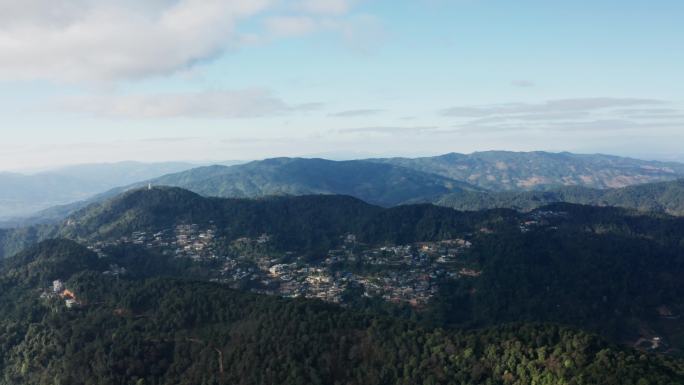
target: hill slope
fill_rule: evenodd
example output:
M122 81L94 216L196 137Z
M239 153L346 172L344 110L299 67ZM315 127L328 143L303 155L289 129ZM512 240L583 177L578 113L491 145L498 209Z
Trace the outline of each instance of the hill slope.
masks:
M386 209L368 204L351 197L327 195L271 198L258 200L208 198L177 188L156 188L131 191L105 203L94 205L76 214L60 226L32 228L0 233L5 242L4 255L44 238L65 237L88 243L133 243L135 231L150 234L167 231L175 242L175 226L195 224L201 229L213 229L215 257L196 265L195 269L209 269L207 277L222 277L224 267L248 253L267 264L264 269L281 262L268 262L274 259L299 263L301 267L326 268L321 261L331 254L340 256L340 264L331 268L331 277L340 272L341 286L348 271L364 277L380 274L383 281L417 274L418 282L404 284L408 291L428 280L439 289L426 312L414 316L434 325L488 326L517 321L560 322L598 332L617 341L635 341L643 329L660 336L675 348L684 348L683 325L679 319L663 319L656 310L664 307L676 315L684 313L684 281L676 277L684 276L684 220L663 215L641 215L621 209L557 204L527 213L499 210L466 213L430 205L409 205ZM465 237L473 246L440 263L437 258L450 253L446 250L427 258L417 242L436 242ZM233 244L243 238L256 239L268 233L268 248L235 250ZM413 245L400 260L378 260L376 256L394 252L392 246ZM354 234L358 245L336 253L331 250L343 247L348 234ZM464 277L459 271L463 266L475 271ZM173 246L165 255L175 255ZM375 249L363 254L363 248ZM433 245L436 251L445 246ZM258 269L252 261L251 269Z
M684 382L684 363L670 358L640 353L608 344L596 337L574 329L550 325L522 324L472 331L448 331L422 327L414 323L324 304L317 301L287 300L238 292L216 284L165 278L142 279L116 278L102 274L97 265L73 263L64 283L81 304L75 309L67 309L62 298L55 294L39 295L50 287L11 272L30 270L30 264L54 262L59 267L72 256L78 261L90 261L88 250L69 242L53 241L27 251L11 263L13 268L0 267L0 331L0 384L104 384L119 383L152 384L172 383L177 384L479 384L639 384L667 385Z
M173 227L178 224L194 223L204 226L217 226L221 235L231 240L242 237L256 237L266 233L272 235L273 243L282 249L304 251L314 249L319 250L331 247L340 242L340 235L352 233L371 243L430 240L475 226L467 223L471 221L487 222L489 214L465 216L451 209L429 205L403 206L387 209L371 205L353 197L333 195L313 195L289 197L271 197L260 199L207 198L183 189L171 187L156 187L151 190L143 189L132 190L101 203L95 203L71 215L68 220L56 225L45 225L9 230L0 230L0 256L7 256L38 240L53 237L62 237L81 240L100 240L117 239L137 231L154 232Z

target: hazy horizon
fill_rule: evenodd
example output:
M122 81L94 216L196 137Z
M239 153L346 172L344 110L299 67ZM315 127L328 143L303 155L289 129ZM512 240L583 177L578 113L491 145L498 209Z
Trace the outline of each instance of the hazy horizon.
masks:
M388 154L384 156L377 154L365 153L352 153L346 154L336 153L298 154L249 159L179 159L157 160L150 161L130 159L107 162L97 162L73 163L40 167L19 169L0 169L0 173L13 173L27 175L55 172L64 169L85 166L98 166L113 165L129 163L146 164L152 165L157 164L187 164L193 168L214 165L234 165L263 160L283 157L288 158L303 158L307 159L318 158L336 161L359 160L378 158L410 158L433 157L453 153L468 155L485 152L516 152L520 153L541 152L558 154L565 152L578 155L603 155L623 157L647 161L667 162L684 163L684 157L635 156L596 152L592 153L584 153L568 151L549 151L543 150L521 151L498 149L481 150L461 153L454 151L442 153L426 154Z
M135 160L140 161L251 159L290 156L363 154L367 156L418 156L490 150L602 153L646 159L683 160L684 137L684 53L681 26L684 3L672 0L636 1L517 2L472 0L296 0L202 1L192 0L139 2L80 0L72 3L37 0L22 2L0 0L0 91L3 139L0 143L0 170L32 170L61 165Z

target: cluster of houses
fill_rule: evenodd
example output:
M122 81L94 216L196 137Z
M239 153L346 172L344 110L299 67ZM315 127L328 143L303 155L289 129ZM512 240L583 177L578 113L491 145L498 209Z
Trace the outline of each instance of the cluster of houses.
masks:
M76 297L75 293L65 287L64 283L60 280L54 280L52 286L49 290L45 290L41 295L41 298L46 299L60 299L64 301L64 304L67 309L71 309L82 306L82 303Z
M469 266L461 256L472 247L472 243L464 239L459 239L375 248L369 248L357 243L354 235L346 235L341 249L329 250L326 258L317 262L308 262L290 253L277 258L265 248L255 247L269 243L266 235L255 239L243 238L235 241L239 246L242 255L226 257L219 276L215 280L261 293L289 297L317 298L328 302L343 303L344 293L348 288L361 288L364 296L380 298L393 302L405 302L418 306L426 304L439 290L438 283L443 279L474 278L482 272Z
M131 244L141 246L147 248L158 248L181 258L188 258L198 261L210 258L217 258L214 248L214 243L216 236L216 230L212 224L207 228L201 228L196 224L182 224L175 227L154 232L137 231L115 240L93 242L88 248L96 252L102 257L106 256L105 249L110 246L115 246L125 244Z
M175 253L177 257L187 257L197 261L208 258L216 258L214 247L214 242L216 235L216 230L212 227L206 229L202 229L196 224L178 225L175 229L175 242L176 248Z
M218 251L216 229L212 226L203 228L196 224L180 224L173 228L151 233L138 231L108 244L116 244L130 243L160 250L168 255L200 261L219 261L218 267L212 267L211 280L261 293L291 297L317 298L329 302L343 302L344 294L348 288L361 288L364 296L381 298L394 302L406 302L419 307L427 302L439 291L438 282L444 279L468 279L477 277L482 273L471 265L464 256L473 245L468 237L406 245L391 245L373 248L358 242L354 234L342 235L339 249L329 250L325 257L315 261L307 260L291 252L277 252L270 246L271 238L267 233L251 238L246 237L233 240L227 250L225 245ZM106 273L117 276L126 273L116 266L112 266ZM100 252L107 244L95 243L90 248Z

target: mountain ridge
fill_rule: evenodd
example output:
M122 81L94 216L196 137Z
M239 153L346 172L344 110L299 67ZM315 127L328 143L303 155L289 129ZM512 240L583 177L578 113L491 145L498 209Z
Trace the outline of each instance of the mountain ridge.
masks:
M607 185L616 183L620 185L657 183L662 180L675 180L684 176L684 164L644 161L607 155L591 155L539 152L521 153L496 151L470 154L449 153L440 156L411 159L399 158L334 161L317 158L276 158L230 166L215 165L196 168L112 189L81 201L46 209L29 218L17 218L0 222L3 227L15 227L29 224L52 223L91 203L107 199L127 190L149 185L168 185L186 188L206 196L233 197L260 197L272 195L339 194L353 196L385 207L409 203L435 202L465 209L496 207L514 207L514 203L504 204L512 196L521 201L528 195L542 202L563 201L562 197L551 199L540 192L527 194L528 190L573 192L573 184L586 195L599 195L581 187L606 189ZM661 202L665 211L679 214L678 203L673 210L668 208L667 202ZM593 203L588 197L576 203ZM639 208L645 205L626 205L625 207ZM584 165L577 169L573 163ZM492 201L488 206L482 202Z
M223 168L215 166L197 169L166 176L149 181L154 184L169 185L185 188L207 196L230 197L258 197L270 195L330 194L351 195L373 204L389 206L418 201L429 201L442 194L456 190L480 190L466 183L390 165L383 165L362 160L342 161L333 161L317 158L312 159L296 158L273 158L249 163L243 165Z
M469 154L451 153L433 157L413 158L381 158L374 161L399 165L467 182L486 189L496 191L528 190L556 188L569 185L577 185L596 188L609 188L624 187L628 185L676 179L684 175L684 163L649 161L603 154L575 154L567 152L555 153L541 151L527 152L497 151L487 151Z

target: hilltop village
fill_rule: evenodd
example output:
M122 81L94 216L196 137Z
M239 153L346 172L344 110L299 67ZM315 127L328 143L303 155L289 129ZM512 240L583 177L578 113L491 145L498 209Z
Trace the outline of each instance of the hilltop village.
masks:
M200 272L203 279L224 284L233 288L262 294L294 298L307 298L345 305L360 300L376 300L408 305L418 309L423 308L438 294L442 285L455 280L475 280L484 273L477 263L477 243L485 239L481 236L497 231L486 227L448 239L432 242L422 242L400 245L371 246L359 241L355 234L341 234L337 240L337 247L314 257L293 252L278 252L271 234L227 240L213 223L203 225L190 223L150 232L137 231L113 240L91 242L87 247L103 258L107 257L111 247L124 246L137 247L190 264L193 272ZM555 218L567 217L567 213L558 211L535 211L522 218L514 228L522 234L541 228L556 232ZM67 309L76 309L88 306L58 280L41 295L46 298L61 300ZM646 330L632 344L635 348L646 351L665 351L669 345L659 334ZM130 272L113 263L102 275L125 276ZM674 319L679 318L669 307L661 306L658 310L660 319Z
M423 306L439 291L438 282L444 279L472 279L482 274L477 268L466 262L465 255L472 246L470 236L466 234L461 238L406 245L397 245L374 248L358 242L354 233L340 236L340 247L328 251L325 256L313 261L290 252L280 253L274 252L271 243L271 237L267 234L252 238L241 238L225 243L218 235L214 225L202 227L197 224L182 224L172 228L150 233L138 231L113 241L92 243L89 248L105 257L107 247L119 245L136 245L177 258L186 258L208 268L212 281L224 283L234 287L259 293L289 297L315 298L334 303L344 303L350 293L371 298L379 298L393 302L405 302L415 306Z

